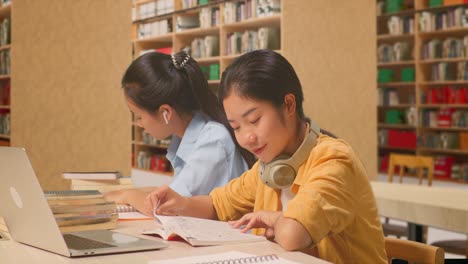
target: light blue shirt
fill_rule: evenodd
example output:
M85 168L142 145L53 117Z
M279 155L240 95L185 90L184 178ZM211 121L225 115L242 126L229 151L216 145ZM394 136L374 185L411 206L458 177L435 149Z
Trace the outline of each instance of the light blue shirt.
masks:
M172 182L169 186L175 191L183 196L206 195L216 187L223 186L231 180L239 176L248 169L247 165L233 141L227 129L221 124L210 119L200 113L196 113L186 129L182 139L173 134L166 156L171 163L174 169L174 178Z

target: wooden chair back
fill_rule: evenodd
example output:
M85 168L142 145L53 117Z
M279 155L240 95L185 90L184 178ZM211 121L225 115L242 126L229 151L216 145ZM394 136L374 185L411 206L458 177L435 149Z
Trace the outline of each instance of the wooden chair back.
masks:
M432 186L433 175L434 171L434 161L433 157L427 156L410 155L402 154L397 154L391 153L389 159L388 176L389 182L393 182L393 178L395 170L395 166L399 166L399 182L402 183L403 179L403 173L405 167L411 169L417 169L417 174L420 186L422 184L423 174L423 169L427 169L428 173L428 185Z
M444 263L444 251L442 248L429 245L413 241L399 239L387 237L385 237L385 247L387 255L388 263L392 263L392 259L399 259L408 261L408 263L429 264L440 264Z

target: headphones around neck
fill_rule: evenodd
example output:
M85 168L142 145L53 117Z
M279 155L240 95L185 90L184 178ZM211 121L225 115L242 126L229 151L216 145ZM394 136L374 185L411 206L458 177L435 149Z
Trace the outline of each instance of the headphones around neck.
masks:
M282 189L290 187L294 181L299 167L309 156L310 152L316 144L317 138L320 133L320 128L310 120L310 126L311 132L306 135L303 142L292 156L280 155L270 162L266 163L260 161L259 166L259 176L263 183L274 189ZM307 132L309 129L309 124L307 124Z

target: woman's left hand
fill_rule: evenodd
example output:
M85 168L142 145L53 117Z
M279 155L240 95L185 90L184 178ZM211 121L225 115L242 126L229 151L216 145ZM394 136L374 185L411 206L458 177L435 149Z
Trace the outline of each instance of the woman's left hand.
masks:
M238 220L234 221L227 222L234 228L238 228L244 225L246 225L242 228L241 232L245 232L244 233L253 228L265 228L265 235L269 240L274 239L274 228L275 224L282 215L282 211L259 211L252 213L248 213Z

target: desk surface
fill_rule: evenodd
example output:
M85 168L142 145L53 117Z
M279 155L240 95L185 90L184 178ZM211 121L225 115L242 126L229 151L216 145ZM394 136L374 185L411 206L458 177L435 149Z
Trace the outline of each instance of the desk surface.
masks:
M433 187L418 185L381 182L371 182L380 215L392 218L399 219L417 224L431 226L457 232L468 234L468 190L443 187Z
M270 254L275 254L283 258L301 263L313 263L322 264L327 262L299 252L288 252L275 243L267 241L263 242L247 243L220 246L202 247L193 247L184 242L176 241L171 241L169 247L161 250L153 251L108 255L79 258L72 259L15 242L8 239L8 241L0 241L0 263L4 264L23 263L91 263L95 264L102 263L130 263L134 264L143 263L154 260L159 260L184 257L219 253L234 250L257 255ZM152 220L146 221L128 221L120 222L117 231L124 233L136 235L143 229L155 227L156 225ZM162 239L143 236L143 237L156 240Z

